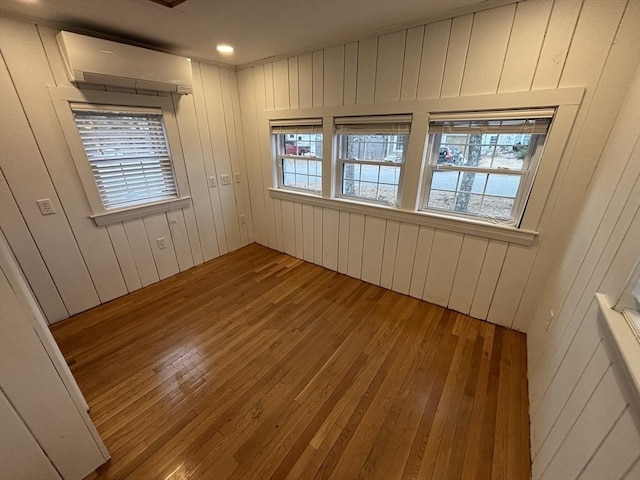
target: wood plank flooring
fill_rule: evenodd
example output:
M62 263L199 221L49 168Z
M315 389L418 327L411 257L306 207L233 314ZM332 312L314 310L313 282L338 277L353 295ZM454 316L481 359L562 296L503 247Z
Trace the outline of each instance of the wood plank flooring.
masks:
M529 437L525 339L524 335L356 280L254 244L53 326L53 332L91 408L92 417L113 458L91 478L108 479L414 479L530 479Z

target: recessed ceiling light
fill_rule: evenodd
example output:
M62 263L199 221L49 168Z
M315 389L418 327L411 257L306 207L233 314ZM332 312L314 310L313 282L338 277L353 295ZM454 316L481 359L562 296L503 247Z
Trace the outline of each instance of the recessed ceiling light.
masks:
M234 52L234 48L232 46L224 44L221 44L216 46L217 51L223 54L231 54Z

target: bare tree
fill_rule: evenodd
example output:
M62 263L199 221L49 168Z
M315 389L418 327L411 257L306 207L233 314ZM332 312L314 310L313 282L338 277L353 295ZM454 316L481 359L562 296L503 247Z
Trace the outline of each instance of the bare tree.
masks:
M471 192L476 174L473 172L463 172L459 190L456 199L454 210L458 212L467 212ZM478 166L480 162L481 152L482 134L469 134L469 148L468 157L465 166Z

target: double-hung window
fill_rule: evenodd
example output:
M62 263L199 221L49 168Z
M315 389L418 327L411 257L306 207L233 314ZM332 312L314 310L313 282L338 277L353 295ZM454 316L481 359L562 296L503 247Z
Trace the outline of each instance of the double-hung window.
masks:
M302 120L270 121L271 130L276 156L276 166L279 188L296 190L321 196L322 190L322 152L323 144L322 119L304 119Z
M156 108L108 106L71 103L71 109L102 204L106 212L177 198L178 194L171 157L164 125L162 109Z
M399 202L400 189L410 130L411 116L399 116L346 117L336 118L337 152L336 190L340 196L344 197L396 206Z
M431 116L429 127L429 148L425 187L420 210L473 218L489 222L513 226L518 226L521 220L554 111L545 109L539 110L476 113L472 114L440 114Z

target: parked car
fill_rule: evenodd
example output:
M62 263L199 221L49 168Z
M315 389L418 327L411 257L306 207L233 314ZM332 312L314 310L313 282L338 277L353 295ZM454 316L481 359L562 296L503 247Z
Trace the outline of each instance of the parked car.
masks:
M439 164L450 164L459 165L462 160L462 155L459 150L455 147L451 146L441 146L439 150L439 154L437 162Z

